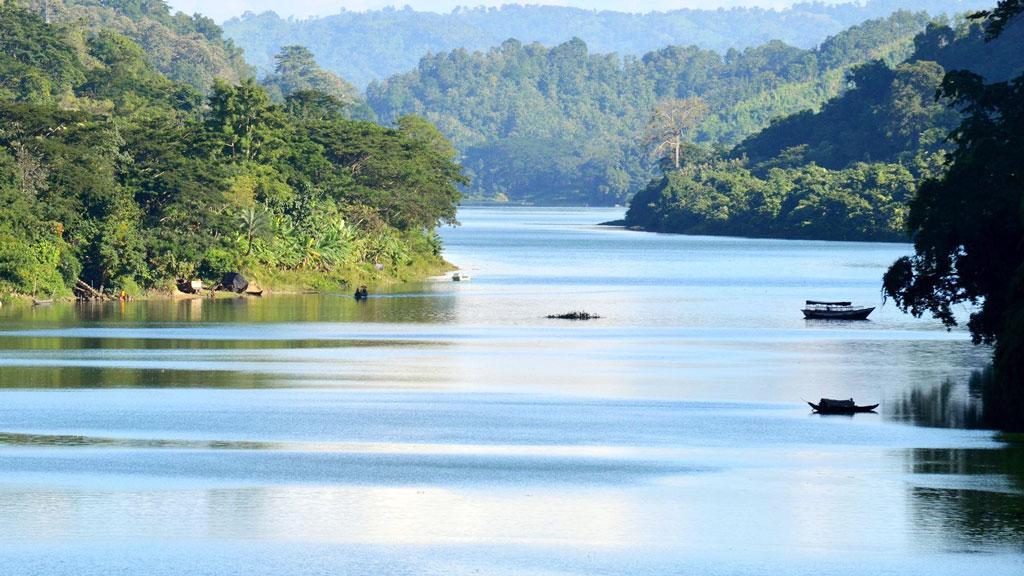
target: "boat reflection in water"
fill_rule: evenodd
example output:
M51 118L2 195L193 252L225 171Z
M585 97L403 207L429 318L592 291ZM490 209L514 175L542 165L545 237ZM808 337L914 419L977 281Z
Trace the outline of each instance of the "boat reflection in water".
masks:
M825 302L808 300L805 307L802 311L806 319L843 320L867 320L868 316L876 309L873 307L863 307L853 306L852 302Z

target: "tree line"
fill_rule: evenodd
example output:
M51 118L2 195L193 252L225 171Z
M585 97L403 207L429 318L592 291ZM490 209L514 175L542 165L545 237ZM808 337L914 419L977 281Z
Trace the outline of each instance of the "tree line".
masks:
M778 41L724 54L695 47L669 46L637 58L593 53L580 38L552 47L510 40L485 53L460 50L423 57L416 70L369 86L366 99L385 123L405 114L420 114L434 123L456 144L473 183L467 191L471 197L551 204L621 205L655 173L656 164L647 161L642 136L650 114L661 100L700 97L711 111L695 129L694 140L727 148L767 125L772 118L817 106L845 89L844 74L852 66L874 58L898 63L913 51L913 37L930 21L925 13L898 12L886 18L870 21L839 33L813 49L800 49Z
M48 22L37 12L8 1L0 5L0 167L0 290L43 295L67 295L81 283L132 292L197 275L211 279L228 270L255 271L259 276L309 284L341 282L352 274L384 267L387 274L440 263L440 244L434 230L437 225L454 222L463 177L450 145L427 121L404 116L392 127L348 119L347 102L303 84L278 95L279 103L252 78L237 82L214 80L207 94L161 73L138 43L116 31Z
M963 111L936 97L948 77L948 70L967 65L981 78L1001 82L1024 72L1024 26L1013 24L996 39L986 40L985 25L970 19L953 23L934 23L914 38L914 53L905 61L894 65L877 59L852 68L847 76L849 90L824 104L819 111L808 110L775 120L728 151L695 144L691 129L682 165L667 157L662 165L668 168L633 197L626 219L628 226L666 232L841 240L901 241L907 238L909 206L921 182L943 175L953 144L946 136L959 124Z
M612 53L637 57L670 45L690 44L723 53L731 49L742 50L777 40L806 50L850 27L901 10L949 15L987 7L987 0L870 0L844 3L802 2L779 9L752 7L678 9L645 13L509 3L499 7L458 8L447 14L390 8L364 11L345 11L317 18L291 19L269 12L247 14L224 23L225 33L244 49L249 59L265 75L273 70L276 56L284 46L297 44L309 47L320 62L329 70L353 82L359 88L415 68L421 57L462 48L470 52L487 50L512 37L526 44L537 42L549 48L579 37L598 53Z

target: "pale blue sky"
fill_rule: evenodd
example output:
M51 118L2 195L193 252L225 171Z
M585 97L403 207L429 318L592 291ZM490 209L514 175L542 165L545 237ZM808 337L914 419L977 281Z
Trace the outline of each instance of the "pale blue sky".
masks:
M448 12L457 6L501 5L515 3L508 0L368 0L169 0L169 4L176 9L190 13L199 12L220 21L239 15L247 11L260 12L272 10L284 16L305 17L338 13L343 8L350 10L364 10L392 6L410 6L416 9L443 12ZM608 9L633 12L676 9L685 7L696 8L716 8L721 6L752 5L771 7L781 7L792 4L793 0L530 0L524 4L543 4L572 6L591 9Z

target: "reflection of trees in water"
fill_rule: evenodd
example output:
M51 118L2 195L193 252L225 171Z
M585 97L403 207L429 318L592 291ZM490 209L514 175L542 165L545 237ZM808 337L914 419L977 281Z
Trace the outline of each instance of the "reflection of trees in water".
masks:
M0 367L0 388L43 389L110 388L249 388L265 386L270 378L258 374L213 370L202 371L122 368L23 366Z
M428 284L403 284L375 289L368 304L358 306L348 291L335 294L281 294L260 298L247 297L210 299L205 297L197 298L141 300L125 304L116 302L78 303L57 303L51 306L35 307L28 302L5 306L0 315L7 329L29 329L75 327L82 322L114 322L127 321L135 323L156 322L309 322L314 321L432 323L451 319L456 313L456 299L449 297L443 289L447 284Z
M960 383L948 378L939 385L932 387L914 387L895 402L894 409L889 412L888 418L927 427L1015 430L1021 426L1020 420L1024 415L1015 413L1014 400L996 385L992 366L982 370L973 372L965 382Z
M1019 551L1024 549L1024 445L1018 442L996 449L916 449L908 451L908 466L916 482L910 488L911 513L916 527L924 538L939 538L952 550L971 550L1009 547ZM992 369L974 372L968 379L958 382L950 378L932 387L915 387L896 401L888 417L920 426L975 429L988 427L986 404L991 398Z
M894 408L889 414L890 418L926 427L959 428L977 429L985 427L984 398L986 379L991 379L991 370L975 371L966 383L960 383L948 378L939 385L932 387L916 387L904 393L903 397L897 400Z
M1012 444L1001 449L917 449L909 451L909 466L914 474L933 477L910 488L911 515L915 526L926 536L939 536L951 549L1008 548L1024 552L1024 445Z

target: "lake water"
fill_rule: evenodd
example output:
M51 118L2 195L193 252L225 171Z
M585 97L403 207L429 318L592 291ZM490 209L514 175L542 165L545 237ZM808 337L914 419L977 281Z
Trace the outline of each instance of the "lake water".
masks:
M986 364L990 350L972 346L965 331L948 332L931 319L916 320L881 302L880 279L888 264L911 250L907 245L776 241L652 235L593 225L622 216L620 210L463 209L461 228L444 230L448 258L473 276L469 283L444 279L391 289L360 305L346 294L0 309L0 574L53 575L602 574L820 574L826 561L828 574L1024 574L1024 453L988 432L968 428L978 404L967 378ZM840 299L881 306L867 323L808 322L798 312L804 299ZM844 417L813 416L802 402L823 396L883 403L879 413ZM572 310L595 312L603 318L583 324L544 318Z

